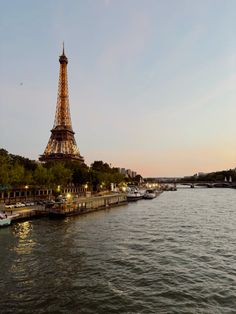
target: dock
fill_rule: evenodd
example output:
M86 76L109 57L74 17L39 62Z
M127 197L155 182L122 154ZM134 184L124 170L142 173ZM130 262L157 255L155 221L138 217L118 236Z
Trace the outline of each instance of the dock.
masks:
M112 207L119 206L127 204L127 196L124 194L113 194L111 195L100 196L98 197L81 198L77 200L76 201L53 205L49 210L49 216L54 217L62 217L75 215L79 215L95 211Z
M109 208L123 205L127 204L127 198L125 194L117 193L103 196L89 197L85 197L79 198L73 201L69 201L65 203L55 203L51 208L46 208L43 206L36 206L25 208L9 210L5 210L8 219L10 219L10 224L15 223L19 221L23 221L30 220L35 218L48 217L53 217L62 218L68 216L76 215L80 215L88 213L95 211Z
M122 193L114 193L110 194L101 196L94 196L74 198L73 200L67 200L67 202L59 202L53 203L46 207L41 205L34 206L26 208L14 209L4 211L4 214L8 214L7 215L5 224L3 220L1 220L0 228L4 226L10 225L19 221L23 221L30 220L36 218L46 217L57 218L63 218L69 216L77 216L100 210L111 208L118 206L126 205L128 202L126 194ZM163 191L158 191L156 196L160 195Z

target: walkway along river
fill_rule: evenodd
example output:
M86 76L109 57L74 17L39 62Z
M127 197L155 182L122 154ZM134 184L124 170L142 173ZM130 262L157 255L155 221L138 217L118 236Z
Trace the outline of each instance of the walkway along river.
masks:
M236 191L229 189L183 189L176 192L166 192L153 200L141 201L116 208L95 212L88 215L71 217L61 220L50 220L46 218L18 223L0 230L0 308L3 313L145 313L185 313L224 314L235 313L236 305Z

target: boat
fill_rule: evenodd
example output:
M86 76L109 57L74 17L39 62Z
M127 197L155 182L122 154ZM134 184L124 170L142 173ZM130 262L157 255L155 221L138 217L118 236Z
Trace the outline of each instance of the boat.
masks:
M127 194L127 201L135 201L139 200L143 198L143 194L142 196L141 193L137 191L132 191L128 193Z
M127 190L127 195L126 193L127 199L128 202L132 201L136 201L141 199L143 198L143 194L134 186L130 187L128 187Z
M69 216L80 215L102 209L106 209L117 206L123 205L127 203L126 195L122 194L110 194L110 195L90 197L87 198L85 197L73 200L73 201L68 200L67 202L56 202L48 208L49 217L54 218L63 218Z
M0 227L7 226L9 226L11 223L11 219L9 217L8 218L6 214L2 213L0 213Z
M155 191L150 189L146 190L146 191L143 197L145 199L153 199L157 197L157 195Z
M3 218L5 219L0 219L0 227L9 226L11 223L11 219L9 218Z

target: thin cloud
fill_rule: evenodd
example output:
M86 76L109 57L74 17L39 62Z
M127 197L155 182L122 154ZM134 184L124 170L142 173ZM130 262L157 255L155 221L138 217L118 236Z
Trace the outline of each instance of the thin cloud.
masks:
M109 6L111 4L111 0L104 0L104 2L105 6Z
M233 91L235 90L236 82L236 73L235 73L228 78L219 82L218 84L195 102L187 106L191 107L191 109L202 107L206 105L212 104L214 100L218 98L224 94L228 92Z
M100 65L103 70L114 70L122 64L126 63L132 58L136 57L144 50L149 39L151 30L149 17L145 13L141 12L135 12L130 20L129 27L122 32L118 38L116 37L114 41L109 43L109 44L104 50L100 57Z

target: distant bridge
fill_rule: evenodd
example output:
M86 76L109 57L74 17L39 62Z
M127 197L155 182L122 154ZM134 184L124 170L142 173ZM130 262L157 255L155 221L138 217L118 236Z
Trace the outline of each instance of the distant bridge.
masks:
M236 189L236 182L230 182L220 181L216 182L198 181L187 181L182 182L178 179L173 178L169 178L169 179L162 180L158 180L155 182L164 185L175 185L179 188L183 187L184 186L188 186L191 188L234 188ZM154 182L150 182L151 185Z
M236 188L236 183L232 182L231 183L229 182L187 182L179 183L181 182L175 183L177 182L172 182L172 184L175 184L179 187L184 185L185 186L189 186L191 188L199 187L206 188Z

